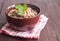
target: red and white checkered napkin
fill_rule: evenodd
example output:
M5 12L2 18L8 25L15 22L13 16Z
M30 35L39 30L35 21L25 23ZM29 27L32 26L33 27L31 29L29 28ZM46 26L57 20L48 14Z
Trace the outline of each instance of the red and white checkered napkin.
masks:
M30 31L22 32L20 32L15 30L10 27L8 23L1 28L1 33L13 36L21 37L25 38L29 38L33 39L31 38L38 39L39 39L40 33L42 29L43 29L47 22L48 18L46 16L42 15L41 14L40 19L36 24L34 27L35 28Z

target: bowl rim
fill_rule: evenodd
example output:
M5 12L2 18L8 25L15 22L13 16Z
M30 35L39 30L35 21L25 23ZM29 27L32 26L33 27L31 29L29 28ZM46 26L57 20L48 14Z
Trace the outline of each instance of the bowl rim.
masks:
M6 8L5 15L6 15L11 18L15 19L19 19L17 18L15 18L8 16L7 11L7 9L12 8L16 5L19 4L26 4L34 6L38 8L39 9L39 13L34 17L28 18L21 18L24 19L32 19L40 15L40 8L37 6L32 4L26 3L19 3L11 5Z

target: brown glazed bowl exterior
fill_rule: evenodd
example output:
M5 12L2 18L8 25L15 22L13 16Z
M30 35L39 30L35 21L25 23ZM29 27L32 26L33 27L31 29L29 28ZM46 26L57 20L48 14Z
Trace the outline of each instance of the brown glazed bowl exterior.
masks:
M37 11L38 14L34 17L33 18L29 18L19 19L13 18L9 16L8 17L8 13L12 8L7 9L6 12L6 16L8 23L13 27L11 28L13 28L20 31L25 31L33 29L35 27L31 27L36 24L39 19L40 15L40 10L37 6L29 4L27 4L27 6L32 8L33 10ZM24 29L24 26L28 26L26 27ZM25 3L21 3L19 4L23 4ZM15 3L15 5L16 5L16 4ZM12 26L12 25L13 25L14 26Z

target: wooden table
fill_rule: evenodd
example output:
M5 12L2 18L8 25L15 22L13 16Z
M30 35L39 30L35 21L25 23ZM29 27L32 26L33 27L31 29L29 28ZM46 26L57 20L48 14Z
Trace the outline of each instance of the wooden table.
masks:
M42 14L46 15L49 19L45 27L42 31L40 37L40 39L39 40L29 39L17 38L5 35L0 34L0 41L60 41L60 0L0 0L0 28L7 22L6 19L5 15L5 11L7 7L13 4L20 3L28 3L36 5L41 9L41 14Z

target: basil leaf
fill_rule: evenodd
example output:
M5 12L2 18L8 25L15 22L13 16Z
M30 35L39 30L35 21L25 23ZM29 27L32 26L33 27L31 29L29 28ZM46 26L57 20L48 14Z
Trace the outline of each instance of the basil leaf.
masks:
M25 4L23 4L23 10L26 11L27 9L27 5Z
M20 5L16 5L15 8L16 9L18 10L24 8Z
M18 15L20 15L24 14L24 11L20 9L19 11L18 9Z

